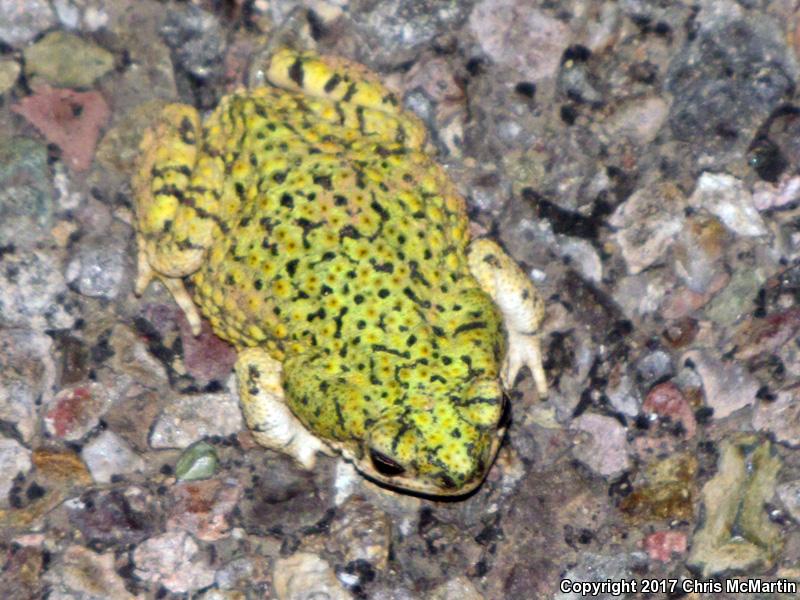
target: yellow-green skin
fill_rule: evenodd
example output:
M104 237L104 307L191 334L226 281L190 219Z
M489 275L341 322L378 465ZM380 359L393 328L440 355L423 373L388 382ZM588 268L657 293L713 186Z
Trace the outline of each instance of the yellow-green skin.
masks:
M503 398L499 377L507 341L500 312L472 275L467 263L468 223L464 203L439 165L423 150L424 128L367 72L355 65L284 50L274 55L268 75L287 89L264 87L227 96L203 124L191 107L171 105L142 144L146 152L134 184L141 190L137 208L140 245L158 276L183 277L190 269L191 295L217 334L240 349L257 346L282 363L285 402L308 430L351 457L366 472L386 481L386 475L363 466L372 452L403 468L404 487L443 493L459 493L481 482L498 446Z

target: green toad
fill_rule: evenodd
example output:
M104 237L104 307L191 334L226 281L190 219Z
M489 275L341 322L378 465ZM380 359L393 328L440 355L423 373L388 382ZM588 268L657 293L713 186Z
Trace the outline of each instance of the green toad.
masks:
M239 353L235 370L245 419L259 443L288 454L310 469L318 452L339 451L366 476L395 488L435 495L464 494L482 482L502 440L504 393L522 366L529 366L541 394L547 393L537 331L543 316L543 302L528 278L498 245L486 239L470 240L464 202L440 166L424 151L425 129L368 70L351 62L283 49L274 54L267 72L271 86L229 94L204 122L191 106L170 104L144 138L135 183L139 253L139 294L154 276L165 283L198 333L201 313L219 336L235 345Z

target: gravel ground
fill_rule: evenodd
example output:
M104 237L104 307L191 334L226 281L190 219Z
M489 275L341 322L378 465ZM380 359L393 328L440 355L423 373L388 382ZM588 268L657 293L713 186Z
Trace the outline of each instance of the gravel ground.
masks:
M800 581L800 106L796 93L800 67L800 10L789 0L700 0L696 2L493 0L193 0L0 0L0 553L2 598L280 598L471 599L617 597L640 598L790 598ZM512 393L512 424L488 479L474 494L447 503L376 488L340 459L322 458L314 472L302 471L286 458L257 446L243 426L230 372L235 354L206 328L196 338L165 290L153 284L141 298L134 296L135 254L130 177L140 134L165 102L178 99L209 111L226 92L258 80L265 53L282 44L350 57L375 69L425 122L440 158L467 199L474 222L503 242L548 298L544 340L550 395L540 400L527 371Z

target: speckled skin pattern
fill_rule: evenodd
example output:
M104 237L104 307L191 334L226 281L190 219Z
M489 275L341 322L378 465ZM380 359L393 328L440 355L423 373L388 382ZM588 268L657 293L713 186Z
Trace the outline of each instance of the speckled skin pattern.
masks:
M540 297L525 276L495 243L483 239L470 244L464 202L440 166L424 151L425 128L361 65L280 49L273 57L266 74L273 86L229 94L203 123L193 107L171 104L144 137L138 171L134 178L140 251L138 291L155 276L166 284L198 332L197 306L217 334L240 349L236 370L245 418L260 443L288 453L310 468L318 451L339 450L365 474L390 486L432 494L461 494L481 483L502 437L503 381L510 384L522 364L531 366L541 393L546 392L536 334L544 310ZM514 365L507 346L514 336L526 336ZM511 299L511 317L502 303ZM508 324L516 316L523 326Z

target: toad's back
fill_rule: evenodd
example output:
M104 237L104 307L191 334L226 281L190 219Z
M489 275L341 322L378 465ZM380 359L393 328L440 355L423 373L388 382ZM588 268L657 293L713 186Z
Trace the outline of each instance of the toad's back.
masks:
M238 345L266 345L278 355L293 341L292 347L323 346L332 352L347 353L348 344L376 342L403 353L409 346L409 338L426 339L461 323L463 287L476 288L464 261L467 223L462 202L438 166L418 149L406 145L403 121L383 113L385 130L368 135L363 134L363 112L343 103L303 96L272 88L227 97L204 127L207 153L222 160L226 176L218 194L219 207L214 218L223 234L214 238L207 261L193 277L196 299L218 333Z

